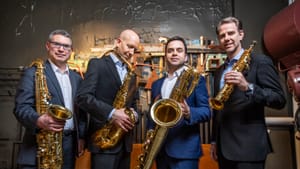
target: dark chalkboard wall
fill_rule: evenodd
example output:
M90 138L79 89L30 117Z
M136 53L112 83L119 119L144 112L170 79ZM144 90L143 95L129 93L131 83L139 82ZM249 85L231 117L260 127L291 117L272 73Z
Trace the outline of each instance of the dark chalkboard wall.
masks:
M149 43L153 43L158 42L158 36L169 36L180 35L187 39L198 39L202 35L216 41L214 32L216 23L223 17L232 15L232 6L232 0L133 0L17 0L19 1L6 2L6 7L2 6L1 14L3 15L1 21L1 29L4 34L5 43L1 44L1 56L9 58L18 57L14 62L9 61L1 62L0 67L14 67L29 64L33 58L38 57L45 56L44 44L50 31L54 29L61 28L68 30L73 35L75 52L89 52L90 48L95 46L100 41L107 44L113 43L113 39L118 35L120 31L127 28L131 28L137 31L141 36L142 42Z

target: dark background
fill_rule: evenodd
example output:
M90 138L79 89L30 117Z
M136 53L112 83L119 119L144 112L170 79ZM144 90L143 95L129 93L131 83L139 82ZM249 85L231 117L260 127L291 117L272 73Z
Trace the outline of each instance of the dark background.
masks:
M270 18L288 5L288 0L11 0L1 2L0 13L0 30L1 34L0 51L0 114L0 169L16 168L15 159L18 146L21 141L22 128L13 115L14 99L14 90L20 74L16 73L15 67L28 66L34 58L41 57L46 58L45 43L51 31L58 28L68 30L73 36L74 49L76 53L88 53L92 47L97 47L101 44L113 44L113 38L117 37L121 30L128 28L136 30L141 36L142 42L147 43L158 43L158 37L179 35L188 40L199 39L200 35L217 42L215 34L215 26L220 19L227 16L234 15L242 20L246 34L244 41L245 49L254 40L258 41L254 52L263 52L262 39L264 28ZM267 169L296 169L293 126L270 126L269 130L275 152L268 157ZM270 116L290 117L294 114L290 95L286 91L289 102L283 110L276 111L268 109L266 113ZM285 73L281 74L283 87L285 88Z
M158 36L169 36L180 35L187 39L199 39L200 35L212 40L216 41L215 30L215 26L220 19L227 16L234 15L240 18L244 23L246 34L245 45L249 45L252 40L257 40L261 45L261 38L264 26L270 17L289 4L287 0L210 0L13 0L3 2L1 6L1 26L0 28L2 40L0 47L0 54L1 58L0 67L15 67L28 65L35 57L46 57L44 45L48 35L52 30L59 28L68 30L73 36L75 52L89 52L91 47L96 47L96 40L109 44L113 43L113 39L118 35L120 31L127 28L131 28L137 31L141 36L142 41L146 43L158 43ZM259 46L256 50L260 51Z

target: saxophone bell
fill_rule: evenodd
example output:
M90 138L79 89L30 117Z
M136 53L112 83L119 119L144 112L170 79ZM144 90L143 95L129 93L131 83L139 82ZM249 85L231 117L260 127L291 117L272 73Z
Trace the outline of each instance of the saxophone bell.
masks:
M92 136L93 141L95 146L96 146L104 150L104 149L108 149L113 147L116 146L116 145L125 134L125 133L122 128L119 127L112 124L112 121L107 122L102 128L96 131ZM130 118L132 122L135 122L136 120L133 112L129 108L125 108L125 112Z
M53 117L59 120L66 120L71 118L72 116L72 112L68 109L65 107L58 105L54 104L50 104L48 109L48 113Z
M153 104L151 108L150 113L152 119L157 125L167 127L172 127L178 123L182 118L182 112L181 107L179 103L173 99L160 99Z

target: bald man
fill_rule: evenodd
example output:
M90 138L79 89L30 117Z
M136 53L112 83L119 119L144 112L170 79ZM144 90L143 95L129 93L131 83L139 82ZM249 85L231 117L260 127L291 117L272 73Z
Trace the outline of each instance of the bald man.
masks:
M91 159L91 169L97 169L101 168L110 169L130 169L130 153L132 149L132 132L135 125L124 111L124 108L117 108L113 106L116 95L124 81L127 71L128 66L124 64L124 60L129 61L138 48L140 42L138 34L131 30L124 30L115 41L114 46L114 50L106 53L100 58L94 58L90 60L88 66L84 81L81 84L77 93L77 97L76 102L78 105L84 112L89 113L90 117L88 140L88 148L92 154ZM94 144L93 134L105 125L109 120L116 126L122 129L126 135L113 147L105 149L98 147ZM136 90L131 90L136 88L135 83L136 78L131 78L130 87L131 91L128 94L126 105L133 110L134 113L137 119L138 116L135 110L135 99Z

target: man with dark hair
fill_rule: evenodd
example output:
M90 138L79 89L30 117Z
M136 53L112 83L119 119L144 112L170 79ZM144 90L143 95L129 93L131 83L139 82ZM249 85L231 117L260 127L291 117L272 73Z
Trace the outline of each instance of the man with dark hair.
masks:
M176 100L180 106L183 118L173 127L169 129L161 148L157 155L156 164L158 169L198 169L199 158L202 154L200 132L200 128L199 124L208 121L211 116L208 101L208 95L204 76L197 75L200 76L199 80L195 82L195 86L192 92L189 96L183 98L183 100ZM165 47L165 57L167 69L167 75L159 79L152 84L152 89L151 93L152 101L154 105L157 99L165 99L170 98L172 91L181 84L185 83L184 81L189 79L182 79L183 81L178 80L183 73L188 68L185 64L187 61L187 47L184 39L178 36L176 36L169 39L168 40ZM154 122L150 121L149 128L154 128ZM192 81L188 81L189 85L188 86L192 85ZM182 92L181 90L176 92ZM183 93L184 96L187 93ZM172 97L178 97L177 95Z

